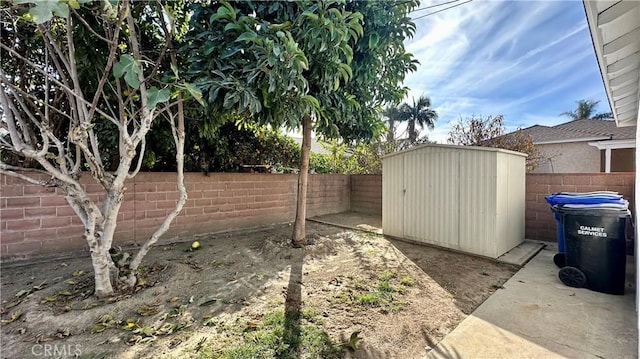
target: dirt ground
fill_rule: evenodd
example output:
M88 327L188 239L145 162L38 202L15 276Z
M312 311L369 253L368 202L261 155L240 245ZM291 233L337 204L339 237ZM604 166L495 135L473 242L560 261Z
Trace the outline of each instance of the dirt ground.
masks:
M367 358L421 358L462 320L516 272L516 267L458 253L387 239L381 235L352 231L317 223L307 222L308 244L300 250L288 246L292 226L284 224L253 230L198 237L202 249L188 252L191 241L154 248L147 257L143 285L135 294L121 296L118 301L95 299L92 295L92 273L88 257L3 269L1 275L2 318L2 358L22 358L41 357L44 349L57 350L58 357L110 358L179 358L256 357L255 346L269 340L266 329L273 328L275 337L297 336L297 357L324 358L330 355L304 347L304 343L337 350L336 357ZM293 309L300 313L293 331L289 330L291 316L286 315L283 324L272 313L288 313ZM274 353L282 349L282 344L269 342ZM270 357L262 351L259 357Z

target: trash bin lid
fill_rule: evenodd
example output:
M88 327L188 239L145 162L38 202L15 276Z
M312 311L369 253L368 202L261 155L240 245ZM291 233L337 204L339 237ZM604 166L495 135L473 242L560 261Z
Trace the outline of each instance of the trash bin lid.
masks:
M618 194L608 194L604 193L600 194L571 194L558 193L545 196L545 200L551 205L578 204L601 204L605 203L616 204L624 204L622 196Z

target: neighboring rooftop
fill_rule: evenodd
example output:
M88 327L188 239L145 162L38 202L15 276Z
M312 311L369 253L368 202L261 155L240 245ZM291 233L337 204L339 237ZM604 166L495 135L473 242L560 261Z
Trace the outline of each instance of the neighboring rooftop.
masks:
M537 125L522 129L523 133L532 137L534 144L587 141L610 140L620 140L635 139L636 126L617 127L615 121L611 120L589 119L583 119L581 120L576 120L550 127L549 126Z

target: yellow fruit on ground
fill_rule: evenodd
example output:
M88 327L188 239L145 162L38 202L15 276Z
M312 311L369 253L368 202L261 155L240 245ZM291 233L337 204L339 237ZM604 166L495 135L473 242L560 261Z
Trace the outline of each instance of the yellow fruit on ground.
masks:
M198 249L200 247L200 243L198 241L194 241L193 243L192 241L191 248L194 249Z

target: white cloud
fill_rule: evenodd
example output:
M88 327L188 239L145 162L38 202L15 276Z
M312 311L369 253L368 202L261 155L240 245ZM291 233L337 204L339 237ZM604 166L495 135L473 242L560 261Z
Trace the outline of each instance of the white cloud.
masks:
M600 100L606 108L606 99L595 60L581 1L563 2L541 1L534 2L494 1L487 2L474 1L416 21L416 36L406 42L407 51L412 52L421 63L417 72L408 76L404 84L411 88L409 98L427 94L440 116L435 130L429 133L430 138L445 142L451 123L460 116L505 114L507 128L532 125L539 121L555 125L565 120L559 113L573 108L576 100L584 98ZM414 18L427 12L416 12Z

